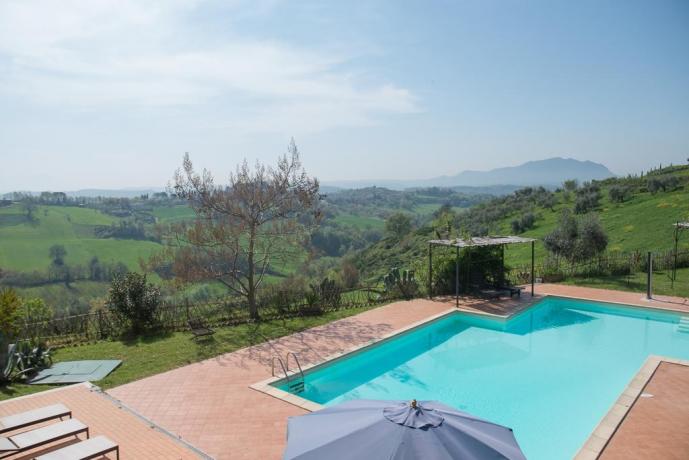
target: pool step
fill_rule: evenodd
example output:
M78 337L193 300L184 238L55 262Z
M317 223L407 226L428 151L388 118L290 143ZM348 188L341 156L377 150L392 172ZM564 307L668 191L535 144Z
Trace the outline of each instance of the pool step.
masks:
M298 380L290 381L289 385L289 389L291 393L302 393L304 390L304 382L303 378Z
M680 332L685 333L689 333L689 317L685 316L681 317L677 326L677 331Z

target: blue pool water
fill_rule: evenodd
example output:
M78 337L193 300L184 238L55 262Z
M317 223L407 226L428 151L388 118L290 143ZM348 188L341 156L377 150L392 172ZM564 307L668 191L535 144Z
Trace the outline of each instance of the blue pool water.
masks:
M462 410L513 428L518 441L529 459L568 459L574 455L650 354L689 359L689 333L678 330L680 316L676 314L590 302L549 297L506 323L472 315L457 313L346 358L318 368L305 376L305 391L299 396L327 406L351 399L397 399L438 400Z

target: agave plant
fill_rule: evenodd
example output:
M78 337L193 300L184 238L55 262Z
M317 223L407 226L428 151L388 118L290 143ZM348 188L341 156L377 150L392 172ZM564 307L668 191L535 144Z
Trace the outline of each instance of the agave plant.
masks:
M21 354L17 350L17 345L13 343L7 346L6 352L0 352L0 382L5 384L24 377L32 372L36 369L29 367L23 362Z

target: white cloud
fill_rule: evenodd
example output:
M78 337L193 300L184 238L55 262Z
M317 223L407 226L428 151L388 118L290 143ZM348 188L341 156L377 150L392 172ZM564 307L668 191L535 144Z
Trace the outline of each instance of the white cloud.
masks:
M240 101L230 110L223 111L227 123L250 130L317 130L346 125L364 125L376 123L380 115L418 112L417 102L409 91L388 82L373 84L342 70L350 58L346 54L296 46L267 39L246 38L227 30L222 37L199 32L198 24L192 24L189 16L204 5L194 0L137 1L133 0L61 0L12 0L0 4L0 57L9 60L8 71L0 75L1 92L38 104L80 109L156 107L212 104L217 99ZM237 8L259 8L262 12L270 8L270 2L259 5L238 3Z

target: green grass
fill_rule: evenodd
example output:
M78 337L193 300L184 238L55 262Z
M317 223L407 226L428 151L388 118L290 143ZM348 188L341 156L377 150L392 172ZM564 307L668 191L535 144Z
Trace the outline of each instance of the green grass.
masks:
M593 278L574 278L565 280L560 283L565 284L600 288L636 292L646 292L646 273L637 273L628 277L624 276L612 276ZM684 268L677 271L677 279L672 288L669 276L669 272L665 271L654 272L652 282L653 294L674 296L685 298L689 298L689 268Z
M92 209L72 207L39 206L35 214L38 220L35 224L21 218L23 213L17 205L0 209L0 214L6 219L0 222L0 267L10 270L19 271L45 270L50 266L49 249L52 245L59 244L64 246L67 252L66 263L72 265L86 265L93 256L97 256L103 262L123 262L131 270L138 269L138 258L146 258L162 247L158 243L146 241L108 239L99 239L94 236L93 229L98 225L109 225L119 220Z
M185 205L179 205L175 206L162 206L154 208L152 212L153 215L162 222L166 223L184 220L193 219L195 216L193 209Z
M344 214L339 214L332 220L342 225L347 225L362 229L370 228L383 230L385 226L385 221L381 218L369 216L364 216L342 213Z
M205 340L193 341L189 332L182 332L117 341L103 341L90 344L59 349L53 357L56 362L63 361L97 359L120 359L124 363L105 379L94 383L105 389L110 388L185 365L293 333L366 311L373 307L362 307L332 312L319 316L269 321L260 323L218 328L213 336ZM14 383L8 386L0 387L0 400L7 399L46 390L55 387L51 385L30 385Z
M684 187L672 192L661 192L654 194L637 189L631 199L623 203L612 203L608 196L609 187L617 181L612 179L602 185L600 207L596 211L609 238L608 250L621 252L646 251L660 252L673 250L674 223L680 220L689 220L689 182L684 181ZM400 242L387 238L365 249L357 255L357 265L365 279L377 280L392 267L414 268L424 270L427 263L427 240L434 238L434 232L425 226ZM563 208L573 208L575 196L565 203L561 192L557 194L558 203L552 211L535 205L532 211L537 217L535 227L520 236L536 238L536 264L542 262L548 254L542 242L545 236L555 229ZM531 260L531 245L527 244L506 245L505 261L508 268L529 265ZM519 210L496 222L497 229L492 231L498 234L513 234L510 222L522 216ZM689 250L689 233L685 233L681 241L680 250ZM689 168L676 168L674 173L681 177L689 176ZM658 289L663 289L661 280ZM436 248L436 254L443 250Z
M679 220L689 219L689 190L681 190L653 195L649 193L637 193L630 201L620 204L611 203L606 195L608 191L604 190L601 206L597 213L609 238L608 250L626 252L637 251L660 251L673 249L673 241L674 223ZM571 203L557 205L554 211L539 209L535 212L540 215L535 228L522 234L521 236L533 237L541 240L556 227L561 209L566 206L571 206ZM521 264L530 263L530 248L525 245L514 245L507 251L506 260L508 264ZM501 223L501 229L504 234L511 234L510 223L516 216L510 216ZM536 256L539 261L547 254L542 244L538 243L536 247ZM689 235L684 236L681 247L689 250Z

